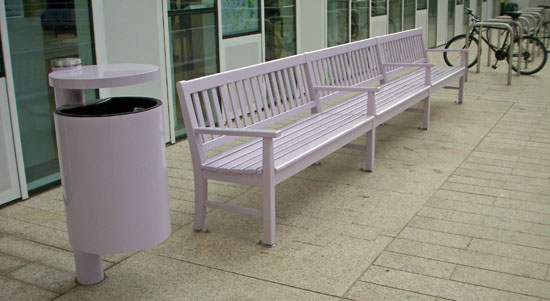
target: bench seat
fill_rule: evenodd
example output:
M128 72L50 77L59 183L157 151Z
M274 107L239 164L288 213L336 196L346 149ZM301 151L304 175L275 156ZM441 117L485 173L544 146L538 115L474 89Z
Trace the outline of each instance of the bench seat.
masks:
M441 85L445 85L447 81L455 80L462 76L464 72L465 67L453 67L437 66L433 66L431 72L431 81L432 89L438 89ZM390 84L394 83L399 85L408 82L412 80L418 81L424 84L424 71L420 69L412 71L413 72L409 73L404 77L399 77L391 81Z
M274 158L274 166L275 172L279 172L305 158L319 149L331 143L336 143L341 136L358 128L369 126L374 117L355 113L353 104L364 107L364 103L349 103L339 109L309 116L282 128L282 135L273 140ZM240 174L262 174L262 139L254 139L248 142L227 150L208 159L201 167L206 170ZM339 148L347 143L343 143Z

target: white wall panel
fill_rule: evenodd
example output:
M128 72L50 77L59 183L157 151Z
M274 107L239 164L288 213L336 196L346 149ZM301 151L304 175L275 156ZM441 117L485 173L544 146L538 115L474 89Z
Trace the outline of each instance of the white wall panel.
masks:
M370 37L373 37L387 34L387 16L385 15L383 16L376 16L371 18L370 33Z
M220 43L220 71L224 71L231 70L263 62L262 61L262 34L254 34L245 36L226 39L222 39Z
M302 53L308 51L312 51L326 47L326 39L325 35L326 25L326 1L322 0L297 0L296 3L297 27L297 52Z
M463 24L465 16L464 13L464 5L458 5L456 6L455 17L455 35L463 34L464 32L464 26ZM449 40L453 37L447 37L447 40Z
M160 77L152 82L140 85L109 89L103 89L99 92L101 97L116 96L144 96L157 98L162 101L165 113L165 129L166 141L170 141L169 132L168 115L167 68L165 61L163 21L163 1L139 0L97 0L92 2L94 13L94 28L97 64L134 63L152 64L160 67Z
M417 10L416 13L415 25L417 28L419 27L423 28L424 38L425 45L427 46L427 42L428 22L428 11L429 10L426 9L422 10Z

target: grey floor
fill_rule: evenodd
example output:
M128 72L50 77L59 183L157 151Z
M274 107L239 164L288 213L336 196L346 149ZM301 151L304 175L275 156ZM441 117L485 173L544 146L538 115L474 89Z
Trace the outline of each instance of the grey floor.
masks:
M420 131L421 117L418 113L403 113L378 129L375 173L360 172L365 156L359 151L342 149L276 187L278 245L268 249L256 244L261 237L261 219L217 210L210 210L207 217L208 234L192 232L193 194L192 168L187 141L167 147L173 231L169 239L157 247L133 254L104 256L107 279L94 287L76 285L71 247L67 237L61 188L56 188L0 210L0 300L189 299L205 300L220 299L240 300L245 299L316 300L322 299L393 300L550 299L550 66L535 76L514 77L512 86L506 86L505 63L497 70L483 68L480 74L470 73L463 105L455 104L456 90L443 90L432 96L431 130ZM258 188L215 182L210 185L210 199L255 207L261 206L261 192ZM441 63L439 54L432 58Z

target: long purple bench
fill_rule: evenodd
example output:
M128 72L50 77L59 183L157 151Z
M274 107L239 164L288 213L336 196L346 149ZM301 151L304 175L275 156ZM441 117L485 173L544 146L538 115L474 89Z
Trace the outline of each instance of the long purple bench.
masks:
M194 226L196 230L204 229L206 207L217 208L262 217L264 230L262 243L268 245L275 244L275 185L290 177L347 144L372 130L374 118L373 114L353 114L356 108L341 104L323 112L312 86L305 55L299 55L188 81L179 81L177 86L192 157L195 189L195 217ZM263 191L263 206L261 210L212 201L207 198L207 179L231 182L261 187ZM366 155L367 166L374 161L374 149ZM252 138L233 147L238 137ZM363 88L362 92L374 92L379 88ZM208 157L208 152L216 149L222 151ZM272 129L276 124L287 123L276 129ZM372 100L359 105L373 105Z
M365 171L374 170L375 130L377 126L424 100L424 129L429 125L429 96L432 90L461 74L451 72L449 78L434 76L434 66L428 63L420 30L413 30L381 38L374 38L290 57L188 81L177 82L178 92L192 157L195 188L195 214L194 229L199 230L205 229L206 207L214 208L263 217L263 245L275 244L275 185L281 182L343 147L365 150ZM209 179L231 182L261 187L263 192L262 210L207 200L207 183ZM350 143L366 134L365 145L354 145ZM419 70L406 73L411 67L419 67ZM400 56L398 49L407 53Z

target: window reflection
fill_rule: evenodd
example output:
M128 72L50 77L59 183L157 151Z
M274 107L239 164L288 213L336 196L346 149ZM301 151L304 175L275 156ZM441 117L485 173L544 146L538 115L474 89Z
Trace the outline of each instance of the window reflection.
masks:
M415 0L405 0L404 3L404 16L403 29L405 30L412 29L416 27L415 22L416 11L415 8Z
M402 30L402 5L403 0L390 0L389 5L389 25L388 32L391 33L398 32Z
M295 0L265 0L265 55L267 61L296 54L296 27Z
M51 72L50 61L55 58L70 57L80 57L83 65L95 63L92 38L90 1L86 0L43 0L25 1L7 0L6 4L7 26L8 30L16 100L26 174L29 191L59 180L59 170L53 120L53 112L55 108L53 89L49 87L47 76ZM96 98L96 91L90 90L86 92L86 99Z
M352 41L355 41L365 39L369 37L369 0L352 0L352 18L351 29Z
M329 47L350 42L349 41L349 0L328 0L327 7L327 43Z
M175 109L174 113L176 137L181 137L186 133L179 103L175 86L175 82L182 80L187 80L219 72L218 56L217 33L217 17L215 1L210 0L196 1L170 0L170 10L168 11L169 21L170 39L172 66L172 86L174 98L173 100Z
M372 0L372 8L371 15L374 16L386 15L387 13L387 0Z

